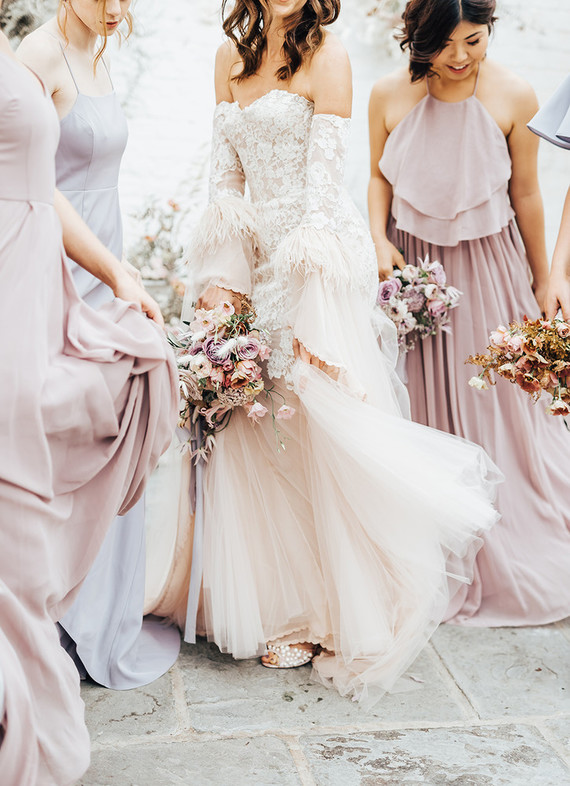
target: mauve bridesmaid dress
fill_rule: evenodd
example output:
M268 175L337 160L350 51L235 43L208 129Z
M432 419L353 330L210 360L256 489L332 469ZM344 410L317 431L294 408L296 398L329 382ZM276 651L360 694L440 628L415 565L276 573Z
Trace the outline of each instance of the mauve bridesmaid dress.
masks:
M67 612L99 549L111 521L119 511L125 512L139 500L147 477L170 441L177 408L176 371L161 330L127 302L115 300L96 313L79 298L64 260L60 224L53 206L55 182L54 157L60 131L52 103L34 76L9 55L0 52L0 365L3 377L0 387L0 663L5 685L4 739L0 748L0 780L3 786L62 786L75 782L89 765L89 742L76 667L61 647L54 622Z
M505 475L506 481L498 489L497 505L503 520L483 536L484 545L477 555L474 582L456 595L448 614L453 622L478 626L535 625L562 619L570 614L570 485L568 479L570 438L561 420L545 415L543 402L535 404L520 390L502 379L490 391L478 392L467 385L477 369L464 363L468 356L485 350L490 332L499 325L541 313L531 288L529 266L508 195L511 161L505 136L475 94L457 103L442 102L428 93L389 135L379 167L394 189L388 237L412 265L427 254L444 265L449 282L463 292L459 307L451 312L453 334L442 333L421 342L407 356L408 385L413 420L481 444Z

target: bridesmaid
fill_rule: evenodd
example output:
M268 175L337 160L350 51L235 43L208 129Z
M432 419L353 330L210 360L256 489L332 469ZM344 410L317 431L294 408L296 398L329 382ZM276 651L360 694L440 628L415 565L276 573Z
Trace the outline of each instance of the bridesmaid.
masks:
M567 193L558 237L552 261L548 290L546 295L544 309L547 318L553 318L560 307L565 320L570 321L570 188ZM570 149L570 77L568 75L557 91L535 116L528 125L532 131L553 144L566 149Z
M544 307L548 283L542 202L537 183L537 141L525 126L538 107L530 85L485 56L495 17L495 0L410 0L405 7L401 46L410 52L410 67L377 81L370 99L371 178L369 188L369 212L381 280L389 276L393 268L427 255L443 264L450 282L464 293L459 308L452 312L452 332L422 342L406 357L413 419L481 444L507 476L497 494L503 524L485 535L485 545L478 555L475 579L447 612L454 622L473 625L532 625L552 622L570 615L570 491L567 474L570 445L562 421L549 417L513 386L501 381L488 393L476 393L466 384L473 372L464 363L468 355L486 348L490 331L509 320L537 316Z
M119 168L127 140L127 123L111 81L105 52L108 36L121 35L119 28L123 23L131 33L130 0L60 0L57 15L24 39L18 50L19 58L40 76L52 98L60 120L60 139L56 157L57 186L63 192L91 229L115 256L122 258L122 224L118 193ZM145 525L143 497L126 516L117 518L73 606L60 621L62 644L74 658L81 674L109 688L128 689L149 683L167 671L175 661L179 652L180 638L175 628L166 626L156 619L143 619L145 572ZM67 259L78 293L94 309L113 299L112 290L78 264Z
M13 56L7 39L0 31L0 367L9 384L0 384L0 664L3 680L3 708L0 714L0 781L3 786L60 786L77 782L89 764L89 736L85 724L77 671L61 646L54 622L68 609L90 567L114 515L135 505L156 462L170 440L177 407L176 369L161 329L141 315L141 309L162 324L159 308L94 235L55 188L54 158L60 132L51 100L38 79ZM62 239L68 254L111 287L116 298L96 312L79 299L65 264Z

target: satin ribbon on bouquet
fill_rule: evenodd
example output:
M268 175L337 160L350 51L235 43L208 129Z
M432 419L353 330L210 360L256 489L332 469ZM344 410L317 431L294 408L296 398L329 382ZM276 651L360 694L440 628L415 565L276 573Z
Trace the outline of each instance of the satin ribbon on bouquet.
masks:
M190 484L189 494L194 493L194 527L191 569L186 619L184 631L184 641L188 643L196 643L196 624L203 574L203 541L204 529L203 482L204 460L198 453L194 466L194 484ZM192 453L196 452L202 440L202 431L199 418L193 426L191 441Z

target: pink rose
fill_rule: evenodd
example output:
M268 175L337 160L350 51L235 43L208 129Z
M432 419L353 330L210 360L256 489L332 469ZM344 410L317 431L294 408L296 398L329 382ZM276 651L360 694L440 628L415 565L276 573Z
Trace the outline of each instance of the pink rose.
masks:
M565 338L570 337L570 325L564 322L557 324L556 328L558 333L560 337Z
M400 292L402 285L400 280L392 277L380 282L378 290L377 303L382 306L388 304L391 298L396 296Z
M428 311L432 317L436 318L441 317L447 312L447 308L444 302L440 300L429 300L428 303Z

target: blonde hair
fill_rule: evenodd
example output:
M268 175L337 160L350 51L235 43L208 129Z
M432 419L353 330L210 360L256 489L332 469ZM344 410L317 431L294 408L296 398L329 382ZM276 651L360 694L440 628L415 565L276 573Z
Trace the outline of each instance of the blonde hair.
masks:
M59 0L57 16L58 27L67 44L69 42L66 31L67 7L66 9L67 0ZM96 72L97 66L103 55L106 49L107 43L107 35L106 30L101 36L103 40L95 55L93 66L94 73ZM133 17L130 11L126 14L125 19L127 26L127 33L125 34L119 30L117 33L120 42L127 39L131 34L133 30ZM105 17L107 0L98 0L98 10L101 10L103 19ZM65 8L65 13L63 20L61 12Z

